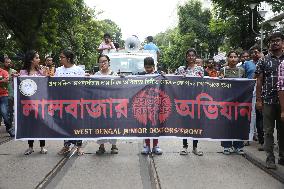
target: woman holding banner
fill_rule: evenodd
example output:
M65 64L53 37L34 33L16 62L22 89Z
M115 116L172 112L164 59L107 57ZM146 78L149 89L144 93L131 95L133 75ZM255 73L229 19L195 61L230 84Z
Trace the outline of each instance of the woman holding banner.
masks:
M101 54L98 58L99 68L100 70L94 74L96 75L94 76L105 76L109 75L114 76L118 76L116 72L112 71L109 67L110 67L110 60L108 56L106 55ZM99 148L95 153L99 155L105 153L105 146L104 144L108 142L112 145L111 150L111 154L118 154L118 149L116 145L117 141L117 139L101 139L103 140L99 140L96 142L100 145Z
M185 57L187 62L187 66L181 66L176 70L175 74L177 75L190 76L203 77L204 75L204 71L203 67L197 65L196 62L196 58L197 54L195 49L191 48L187 50L186 55ZM193 148L192 152L196 155L201 156L203 156L203 152L202 151L198 151L197 148L198 140L193 140ZM183 139L183 149L180 151L180 155L188 155L188 150L187 152L188 144L187 139Z
M60 55L59 58L60 58L60 62L62 65L62 66L57 68L55 72L55 76L64 77L81 76L85 76L85 71L80 67L75 65L75 54L70 50L63 50ZM71 150L70 148L71 144L74 144L74 148L75 146L77 149L77 155L79 156L84 154L84 152L82 150L82 140L64 140L64 146L58 153L59 155L63 155L67 153Z
M39 55L37 51L31 50L32 51L28 51L25 55L25 58L24 63L23 70L20 70L19 76L47 76L48 74L48 70L44 67L40 67L39 63L40 61ZM25 155L29 155L34 152L33 148L34 140L28 140L28 143L29 147L24 153ZM46 154L47 152L47 150L45 148L45 140L40 140L40 149L41 147L40 153L42 154Z
M238 62L238 53L235 51L233 50L228 53L227 58L228 66L222 67L219 73L219 78L245 78L245 72L244 68L236 66ZM232 150L238 154L240 155L244 154L243 148L244 146L244 142L242 141L223 141L222 140L221 145L224 149L223 150L223 154L228 155L230 155L232 151Z

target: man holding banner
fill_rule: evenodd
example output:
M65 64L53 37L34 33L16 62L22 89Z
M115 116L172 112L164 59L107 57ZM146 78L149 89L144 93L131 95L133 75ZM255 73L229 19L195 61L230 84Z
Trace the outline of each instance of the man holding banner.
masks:
M280 64L284 59L284 55L282 50L282 46L284 42L284 36L281 32L276 32L270 35L269 40L270 53L261 59L257 65L256 72L257 81L256 94L256 108L263 111L263 115L264 137L264 148L267 154L266 163L266 167L270 169L276 169L274 151L274 139L273 132L274 134L275 120L277 125L279 125L278 129L279 137L279 157L278 164L284 165L284 126L282 121L281 123L281 110L277 91L278 73L278 68Z
M1 68L0 69L0 115L3 117L5 126L6 126L6 130L12 138L13 137L15 136L14 132L14 128L12 127L12 123L10 118L9 120L8 102L8 95L9 97L8 91L9 77L9 73L5 70Z

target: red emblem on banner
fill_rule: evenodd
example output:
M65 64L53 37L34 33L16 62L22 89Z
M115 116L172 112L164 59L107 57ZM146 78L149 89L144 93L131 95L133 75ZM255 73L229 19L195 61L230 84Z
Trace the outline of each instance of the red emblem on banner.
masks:
M171 112L171 102L170 98L165 92L160 90L156 88L148 88L150 89L145 89L139 92L133 99L133 105L132 105L134 117L141 123L145 125L146 125L149 120L151 124L153 126L157 125L157 123L162 123L166 121L166 120L169 116Z

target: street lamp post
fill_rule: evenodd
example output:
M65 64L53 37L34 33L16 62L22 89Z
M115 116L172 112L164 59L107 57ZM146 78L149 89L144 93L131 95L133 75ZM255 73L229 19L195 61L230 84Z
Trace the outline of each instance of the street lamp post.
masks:
M263 49L263 37L264 39L263 35L263 31L264 33L263 28L263 21L261 24L260 34L261 32L261 53ZM259 8L258 11L258 12L262 18L264 18L266 13L269 12L263 8Z
M263 38L264 40L263 32L264 34L263 27L263 22L261 23L260 36L261 40L260 41L261 45L260 43L261 53L263 49ZM258 7L258 12L261 17L264 18L266 13L269 12L264 8L266 7ZM252 30L255 34L259 35L253 28L253 11L252 14L252 23L251 28L252 26ZM249 5L251 9L252 10L258 5L254 3Z

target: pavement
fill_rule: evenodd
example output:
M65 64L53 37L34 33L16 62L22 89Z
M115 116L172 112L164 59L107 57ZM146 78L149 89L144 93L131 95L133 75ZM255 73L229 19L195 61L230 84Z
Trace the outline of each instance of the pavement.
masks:
M276 162L277 168L276 170L271 169L267 169L265 166L266 160L266 152L262 151L258 151L258 147L260 147L260 146L257 142L253 141L254 142L250 142L250 145L245 147L244 149L245 153L245 158L246 158L260 168L277 179L281 182L284 183L284 166L278 165L278 149L277 145L275 145L274 152L276 158Z
M219 142L200 141L198 145L204 152L204 156L200 157L196 156L191 153L185 157L178 154L182 143L181 139L160 139L159 143L164 153L159 156L153 155L145 156L140 154L143 144L142 140L119 140L117 145L120 153L116 155L110 154L110 144L106 145L107 152L99 156L94 153L99 148L95 141L84 141L84 147L85 155L81 156L77 156L73 150L66 156L57 155L57 153L62 147L64 141L47 141L46 146L49 152L44 155L39 153L39 142L35 141L34 146L35 152L28 156L22 155L28 146L26 141L19 141L11 140L5 131L3 126L0 126L0 189L14 189L45 188L49 189L98 188L149 189L169 189L176 188L180 189L197 188L224 188L229 189L231 188L284 189L284 166L277 165L277 170L269 170L265 168L265 152L259 152L257 149L258 146L256 142L251 142L250 146L245 147L246 155L242 156L234 154L227 156L222 154L222 149ZM191 141L189 145L191 148Z

